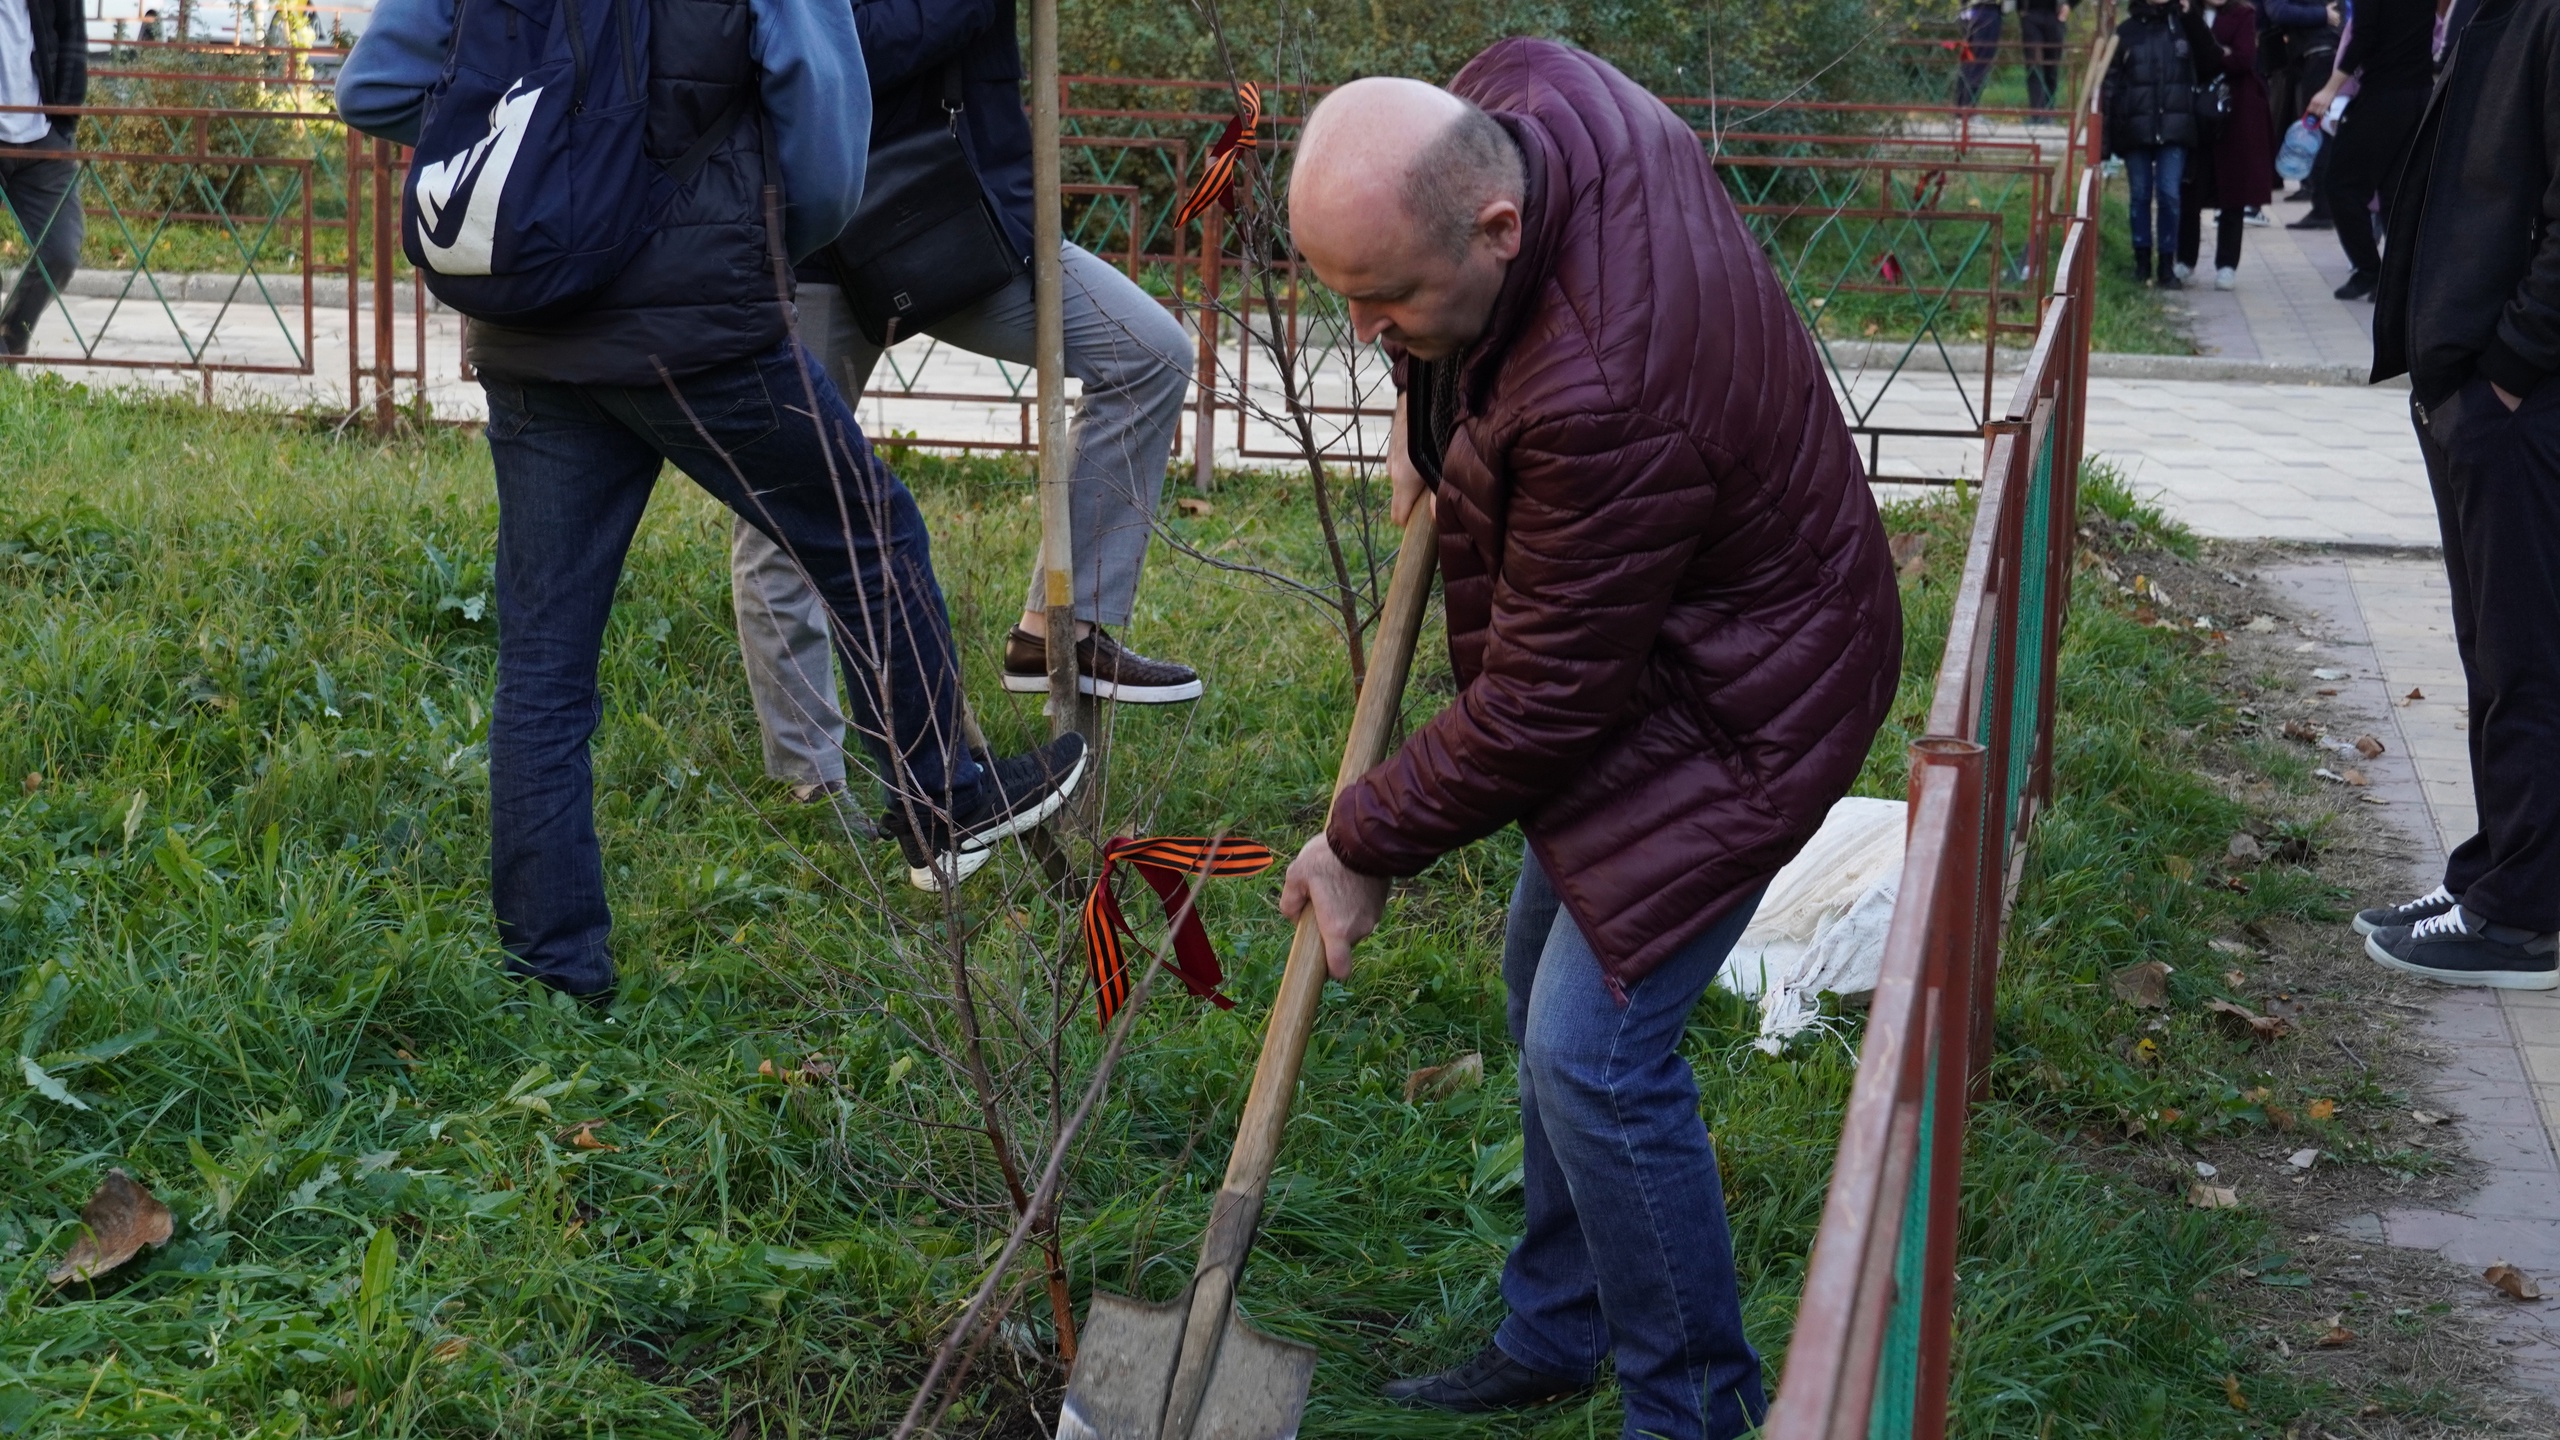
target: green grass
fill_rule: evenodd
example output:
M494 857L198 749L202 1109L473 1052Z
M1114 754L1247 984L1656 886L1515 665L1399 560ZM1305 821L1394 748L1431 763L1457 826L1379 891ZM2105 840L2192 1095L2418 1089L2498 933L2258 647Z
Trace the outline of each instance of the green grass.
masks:
M483 881L492 498L484 450L457 431L366 443L306 425L11 380L0 386L14 469L0 539L0 1039L72 1102L0 1077L0 1432L69 1436L784 1436L883 1433L998 1233L1000 1191L978 1146L931 1123L969 1116L956 1082L919 1044L936 913L762 782L728 614L721 514L683 483L665 485L634 549L607 643L598 802L626 986L610 1022L500 980ZM2239 812L2200 779L2172 728L2222 723L2190 640L2137 627L2084 593L2062 682L2061 788L2022 901L2000 1014L2001 1058L1969 1152L1957 1394L1959 1433L2153 1437L2270 1433L2317 1396L2252 1377L2253 1413L2228 1408L2220 1377L2251 1368L2212 1292L2265 1238L2246 1212L2195 1213L2076 1161L2061 1134L2169 1107L2242 1126L2246 1054L2196 1028L2173 1076L2118 1063L2093 978L2130 959L2189 955L2237 918L2330 903L2305 879L2234 893L2171 883L2169 857L2210 854ZM1506 1147L1518 1138L1493 948L1518 845L1506 835L1447 859L1408 891L1322 1018L1246 1301L1259 1323L1323 1347L1307 1435L1587 1437L1617 1428L1608 1396L1510 1423L1440 1423L1380 1409L1375 1384L1468 1353L1500 1314L1495 1279L1520 1211ZM1160 552L1131 641L1200 663L1212 688L1199 707L1118 718L1111 819L1168 833L1222 828L1293 847L1319 813L1349 707L1338 646L1310 606ZM1203 907L1231 967L1232 1013L1165 996L1082 1152L1063 1221L1074 1282L1169 1296L1185 1278L1286 939L1265 880L1213 884ZM1689 1041L1725 1166L1751 1331L1777 1370L1829 1171L1857 1021L1774 1060L1752 1051L1749 1008L1718 992L1694 1017ZM993 654L1030 557L1024 481L1004 462L909 461L990 729L1019 743L1042 722L992 685ZM43 1278L106 1167L126 1166L178 1212L177 1241L95 1292L54 1294ZM1943 626L1967 517L1954 503L1892 520L1931 533L1900 701L1861 785L1894 794ZM1245 475L1180 529L1198 546L1309 573L1317 551L1302 485ZM1021 1394L1047 1388L1045 1309L1025 1298L945 1434L1024 1434ZM982 919L1010 903L1016 940L981 943L989 993L1018 999L1063 924L1026 886L973 885ZM1483 1087L1407 1105L1406 1073L1475 1050L1487 1058ZM1428 639L1413 714L1447 694L1447 669Z

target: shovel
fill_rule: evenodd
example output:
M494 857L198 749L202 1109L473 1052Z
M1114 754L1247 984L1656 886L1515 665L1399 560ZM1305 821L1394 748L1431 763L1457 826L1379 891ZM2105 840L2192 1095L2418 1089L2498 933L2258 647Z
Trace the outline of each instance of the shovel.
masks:
M1157 1305L1095 1291L1056 1433L1057 1440L1291 1440L1297 1433L1316 1358L1313 1347L1264 1335L1245 1324L1234 1309L1238 1281L1249 1252L1326 978L1325 951L1311 911L1299 920L1228 1167L1204 1237L1193 1280L1182 1298ZM1429 505L1418 505L1404 532L1335 788L1338 794L1385 757L1423 617L1435 566L1436 532Z

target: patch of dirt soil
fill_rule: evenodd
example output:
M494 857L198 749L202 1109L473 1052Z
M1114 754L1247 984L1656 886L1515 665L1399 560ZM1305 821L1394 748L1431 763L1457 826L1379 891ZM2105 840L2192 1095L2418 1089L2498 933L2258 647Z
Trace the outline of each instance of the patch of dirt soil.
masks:
M2224 1282L2222 1299L2244 1317L2271 1367L2330 1382L2351 1401L2338 1411L2297 1422L2287 1440L2333 1437L2560 1436L2559 1398L2531 1393L2510 1373L2494 1295L2478 1274L2428 1251L2397 1249L2384 1242L2375 1213L2392 1207L2454 1208L2484 1173L2428 1088L2450 1056L2429 1045L2419 1029L2439 988L2373 964L2342 921L2271 923L2223 938L2213 959L2246 978L2234 986L2251 1010L2287 1020L2288 1033L2264 1046L2264 1067L2275 1080L2346 1097L2323 1134L2290 1133L2281 1111L2275 1129L2247 1136L2091 1149L2088 1158L2173 1195L2200 1183L2229 1188L2282 1232L2273 1254ZM2387 806L2367 802L2371 788L2345 782L2366 757L2314 750L2321 735L2351 745L2360 734L2396 735L2384 717L2360 713L2338 686L2312 676L2327 629L2254 577L2260 567L2297 558L2281 547L2207 543L2192 561L2147 544L2138 529L2094 519L2084 531L2084 566L2113 581L2136 617L2193 634L2222 656L2218 684L2239 717L2238 736L2207 742L2203 762L2219 784L2263 820L2253 837L2272 863L2304 863L2355 908L2400 901L2434 883L2418 873L2419 853ZM2343 778L2303 793L2268 780L2250 754L2252 739L2287 746Z

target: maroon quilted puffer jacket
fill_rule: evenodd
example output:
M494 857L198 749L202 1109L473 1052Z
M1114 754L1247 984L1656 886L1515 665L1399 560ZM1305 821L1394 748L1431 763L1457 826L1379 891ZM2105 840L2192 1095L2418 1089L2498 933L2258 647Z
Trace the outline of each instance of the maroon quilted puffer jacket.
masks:
M1344 863L1366 874L1404 876L1516 819L1616 988L1634 982L1725 914L1799 851L1855 777L1896 690L1902 648L1898 592L1877 510L1813 344L1692 134L1664 105L1600 59L1551 41L1507 40L1474 58L1450 87L1505 122L1527 157L1526 241L1461 381L1460 416L1443 460L1436 505L1456 700L1338 800L1327 834Z

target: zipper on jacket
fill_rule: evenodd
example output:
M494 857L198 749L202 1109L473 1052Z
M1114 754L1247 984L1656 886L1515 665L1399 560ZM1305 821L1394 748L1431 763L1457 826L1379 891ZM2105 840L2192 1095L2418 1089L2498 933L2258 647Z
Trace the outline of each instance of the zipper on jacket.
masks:
M588 79L588 60L582 26L576 0L559 0L567 22L573 69L572 114L583 113Z
M630 0L611 0L622 39L622 67L627 101L640 98L636 69L636 48L629 8Z

